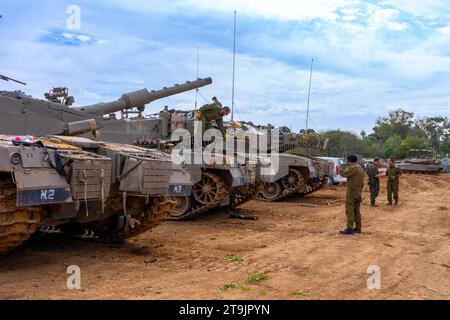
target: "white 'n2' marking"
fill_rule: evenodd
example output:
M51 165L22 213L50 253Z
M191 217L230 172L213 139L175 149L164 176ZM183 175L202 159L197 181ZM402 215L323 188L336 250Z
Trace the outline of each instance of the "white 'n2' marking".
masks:
M51 189L47 190L41 190L41 200L54 200L55 191L54 189Z

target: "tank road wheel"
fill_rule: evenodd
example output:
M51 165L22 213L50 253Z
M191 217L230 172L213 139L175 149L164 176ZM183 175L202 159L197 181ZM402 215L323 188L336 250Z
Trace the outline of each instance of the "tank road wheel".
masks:
M3 254L19 246L30 237L31 234L35 232L40 220L40 215L41 211L39 207L27 208L21 208L16 206L16 188L10 177L0 176L0 254Z
M223 187L223 183L222 179L218 176L214 174L207 172L202 172L202 179L197 183L193 187L192 192L194 197L196 201L202 205L206 206L211 204L217 202L221 203L224 199L222 192Z
M281 181L282 186L287 190L291 192L294 191L299 190L303 187L305 183L304 178L301 173L301 172L295 169L290 168L289 171L288 175L282 178Z
M180 218L182 217L190 210L192 201L190 196L180 196L178 197L173 197L174 201L176 202L174 210L171 213L171 217L174 219Z
M262 197L266 200L272 201L281 196L282 192L282 188L279 182L271 182L269 183L265 183L263 186L261 193Z

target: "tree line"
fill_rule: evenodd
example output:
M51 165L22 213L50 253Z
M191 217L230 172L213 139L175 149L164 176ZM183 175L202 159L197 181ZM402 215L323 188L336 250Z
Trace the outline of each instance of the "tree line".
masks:
M388 116L378 118L372 133L368 134L362 131L359 135L349 131L333 130L321 132L321 134L329 139L327 147L325 151L327 156L338 157L344 157L350 154L358 154L364 157L370 158L379 157L401 159L409 157L411 149L425 149L435 151L438 157L446 157L450 152L450 120L446 117L440 116L419 118L415 118L414 113L406 111L402 109L398 109L390 112Z

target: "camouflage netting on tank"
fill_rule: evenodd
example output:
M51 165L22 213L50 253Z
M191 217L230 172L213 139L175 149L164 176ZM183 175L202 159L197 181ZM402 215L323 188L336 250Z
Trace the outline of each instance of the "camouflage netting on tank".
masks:
M280 138L280 152L288 152L293 154L302 155L306 155L317 156L322 155L327 143L327 139L317 134L301 134L290 133L284 134Z

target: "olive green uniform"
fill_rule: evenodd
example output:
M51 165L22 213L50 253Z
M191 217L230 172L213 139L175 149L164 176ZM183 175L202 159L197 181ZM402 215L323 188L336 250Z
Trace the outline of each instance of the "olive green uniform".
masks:
M371 204L371 205L375 205L376 200L379 194L380 186L380 180L378 176L378 167L374 164L370 164L367 169L367 172L369 180L368 184L370 188Z
M203 133L208 129L212 128L213 127L211 123L214 120L217 125L218 129L225 135L226 131L223 125L223 116L221 112L220 102L209 104L208 104L201 107L199 110L201 113L199 120L203 121L202 122L202 127Z
M394 198L396 204L398 203L399 197L399 178L401 174L401 170L395 166L391 168L389 166L386 171L386 176L388 177L387 186L387 191L388 203L392 205L392 198Z
M364 171L360 165L356 163L350 163L340 170L340 175L347 178L346 210L347 222L347 229L350 230L356 229L361 230L362 226L360 209L362 198L362 192L364 184Z

